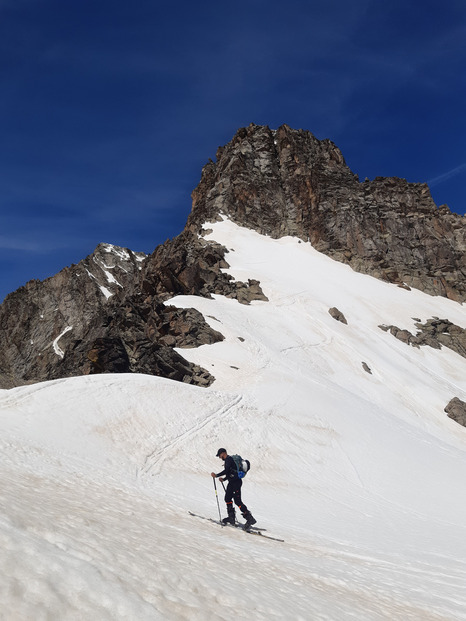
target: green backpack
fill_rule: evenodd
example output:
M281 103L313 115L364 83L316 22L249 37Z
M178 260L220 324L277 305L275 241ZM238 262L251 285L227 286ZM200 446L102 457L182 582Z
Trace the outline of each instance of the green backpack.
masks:
M237 469L238 478L243 478L247 473L250 469L250 464L249 460L245 460L239 455L236 454L231 456L234 461Z

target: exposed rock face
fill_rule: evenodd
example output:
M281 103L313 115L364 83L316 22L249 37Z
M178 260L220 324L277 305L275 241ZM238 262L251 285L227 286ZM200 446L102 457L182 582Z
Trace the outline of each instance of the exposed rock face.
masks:
M101 244L94 253L77 265L63 270L57 275L42 282L32 281L6 298L0 309L0 388L6 388L25 383L75 375L110 372L137 372L158 375L207 387L214 379L207 371L189 363L172 348L194 347L223 340L223 336L207 324L201 314L193 309L184 310L164 305L164 301L177 294L209 296L213 293L220 293L246 304L255 299L266 299L258 283L252 280L247 283L235 282L221 268L229 267L224 257L227 250L217 244L210 244L188 231L158 247L148 259L127 250Z
M454 324L447 319L431 318L424 323L416 322L415 325L418 329L417 335L414 335L406 329L401 329L395 326L389 326L381 325L379 326L383 331L388 331L394 336L403 342L414 347L427 346L437 349L441 349L442 345L451 349L461 356L466 358L466 330Z
M217 161L208 163L203 169L201 181L193 193L193 210L188 220L188 226L195 230L205 221L215 221L220 213L226 214L238 223L274 237L293 235L312 242L315 248L338 260L350 264L354 269L401 285L414 287L431 294L445 296L458 301L466 301L466 237L465 218L450 212L447 206L436 208L426 184L408 183L405 179L380 177L361 183L347 166L339 149L329 140L319 140L307 131L292 129L285 125L274 131L262 126L251 125L239 130L231 142L217 151Z
M166 301L176 295L225 295L247 305L253 300L267 300L258 281L236 282L223 271L228 267L228 249L203 239L202 225L225 214L238 223L273 237L292 235L311 241L315 248L366 273L407 287L411 286L459 301L466 301L466 250L464 219L443 207L437 209L425 184L413 184L397 178L379 178L361 183L346 165L340 150L329 140L320 141L307 131L293 130L285 125L276 130L254 125L239 130L231 142L217 151L217 160L204 166L200 183L193 193L193 208L183 233L159 247L148 257L102 243L90 257L43 282L33 281L7 297L0 307L0 388L79 374L113 372L133 372L150 373L205 386L215 379L206 371L189 363L172 348L193 347L222 340L224 336L210 327L199 313L167 306ZM421 329L423 337L387 326L411 344L445 344L464 356L464 331L444 320L445 328L433 324ZM334 308L330 313L341 322L345 317Z
M248 304L253 300L267 300L258 282L250 279L248 283L232 282L232 277L221 270L230 267L226 259L227 249L214 242L209 243L188 229L177 237L156 248L145 264L142 276L141 287L143 293L152 296L157 296L164 301L174 295L197 295L209 297L214 293L237 299L242 303Z
M34 280L7 296L0 308L0 387L9 387L21 383L60 376L58 369L62 364L64 353L70 343L80 341L97 315L102 314L109 302L132 284L138 277L145 255L106 244L100 244L92 254L78 264L64 269L55 276L44 281Z
M448 404L445 408L445 412L447 412L449 418L454 420L461 425L466 427L466 403L455 396Z

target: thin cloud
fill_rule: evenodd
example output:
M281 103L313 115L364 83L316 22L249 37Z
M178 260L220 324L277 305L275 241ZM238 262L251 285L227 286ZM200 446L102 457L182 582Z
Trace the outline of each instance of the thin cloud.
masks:
M21 252L37 253L44 254L44 243L39 240L33 241L27 239L21 238L9 237L1 235L0 238L0 250L23 251ZM51 249L48 246L47 250Z
M432 187L450 179L466 170L466 163L464 163L438 176L431 179L427 182L430 187Z

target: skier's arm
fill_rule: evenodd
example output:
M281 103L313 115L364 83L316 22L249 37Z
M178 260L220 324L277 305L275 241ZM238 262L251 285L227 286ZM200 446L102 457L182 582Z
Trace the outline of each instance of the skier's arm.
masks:
M224 476L229 480L233 477L236 472L236 468L234 460L229 456L228 456L225 461L225 467L223 471L217 474L216 474L212 472L211 475L214 478L216 478Z
M211 475L213 478L217 478L222 476L225 475L226 471L227 470L223 470L223 471L217 474L213 472L212 471Z

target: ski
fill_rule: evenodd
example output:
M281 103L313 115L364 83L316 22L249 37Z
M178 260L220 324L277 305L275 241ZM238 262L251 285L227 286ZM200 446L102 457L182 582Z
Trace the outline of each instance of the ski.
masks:
M285 541L282 539L273 537L269 535L264 534L265 529L253 526L249 529L244 528L244 526L238 523L234 527L239 528L248 534L260 536L271 540L281 542ZM214 523L222 527L229 526L234 526L230 524L224 524L218 520L217 520L196 514L188 510L189 515Z
M187 512L192 516L212 522L222 526L234 526L231 524L225 524L217 520L196 514L190 511ZM245 530L245 524L244 524L237 522L233 525L237 528L241 528L241 529ZM258 531L267 531L265 530L267 529L259 527L253 526L251 528Z
M240 528L244 530L248 530L246 528L246 524L245 524L238 522L235 525L236 528ZM267 529L261 527L251 526L250 529L257 531L266 531Z
M284 539L273 537L269 535L263 534L264 533L258 530L254 530L242 529L247 533L252 535L256 535L265 538L275 541L280 542L284 542Z

